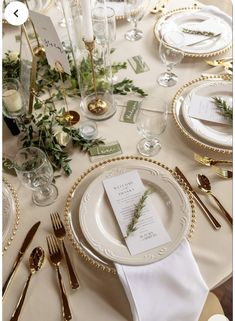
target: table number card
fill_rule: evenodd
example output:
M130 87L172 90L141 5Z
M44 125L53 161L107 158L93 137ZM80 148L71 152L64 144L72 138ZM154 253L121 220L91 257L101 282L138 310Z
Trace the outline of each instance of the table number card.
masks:
M188 114L190 117L202 120L209 121L215 123L227 125L231 125L232 122L222 115L220 111L216 106L212 99L207 97L197 95L193 95L191 99L189 107ZM222 97L228 104L232 106L232 102L227 99L225 98L227 97Z
M55 68L56 62L58 62L62 65L64 72L71 75L69 62L60 40L53 24L50 17L38 13L30 10L30 18L32 19L33 23L46 51L46 55L48 62L52 68Z
M137 171L131 171L124 174L105 179L103 183L105 189L118 223L127 245L132 256L146 251L164 244L170 242L171 240L160 219L158 216L157 211L154 207L151 201L151 193L147 198L143 209L136 225L136 230L127 237L126 238L128 226L132 219L135 207L138 202L145 191L145 188Z

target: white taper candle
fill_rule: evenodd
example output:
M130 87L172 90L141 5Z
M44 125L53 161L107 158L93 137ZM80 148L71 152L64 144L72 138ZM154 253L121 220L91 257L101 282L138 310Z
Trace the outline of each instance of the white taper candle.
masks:
M80 0L82 10L83 22L83 32L84 40L88 42L92 42L94 39L93 29L92 22L91 4L90 0Z

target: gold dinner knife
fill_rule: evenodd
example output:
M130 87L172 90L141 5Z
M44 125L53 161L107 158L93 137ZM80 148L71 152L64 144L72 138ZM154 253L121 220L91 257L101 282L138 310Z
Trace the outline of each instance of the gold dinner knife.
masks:
M2 292L2 296L4 299L4 296L8 288L8 287L12 280L19 264L21 261L24 254L32 240L41 222L39 220L38 222L34 224L28 232L19 251L15 262L7 279L3 287Z
M178 167L175 167L175 171L181 178L186 184L191 192L193 196L202 209L213 226L216 230L219 230L221 227L220 223L219 223L199 197L196 192L195 192L190 184L184 175Z

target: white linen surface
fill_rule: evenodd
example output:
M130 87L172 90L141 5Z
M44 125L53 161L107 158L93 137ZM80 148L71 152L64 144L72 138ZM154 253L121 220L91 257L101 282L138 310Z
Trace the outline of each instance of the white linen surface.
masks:
M122 265L115 263L118 275L128 298L133 316L133 321L198 321L200 315L208 294L208 288L202 277L197 264L192 254L188 241L184 239L176 250L166 258L152 264L139 266L132 266Z

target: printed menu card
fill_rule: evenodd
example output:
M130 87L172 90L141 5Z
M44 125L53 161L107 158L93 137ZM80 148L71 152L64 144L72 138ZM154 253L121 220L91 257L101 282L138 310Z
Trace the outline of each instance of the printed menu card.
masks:
M146 190L140 177L138 172L135 170L120 175L103 180L103 184L121 231L131 255L135 255L167 243L171 241L170 237L163 225L157 212L157 208L154 207L151 200L151 194L149 194L144 203L144 206L135 226L135 230L127 236L128 226L132 220L135 211L135 207L138 203Z

